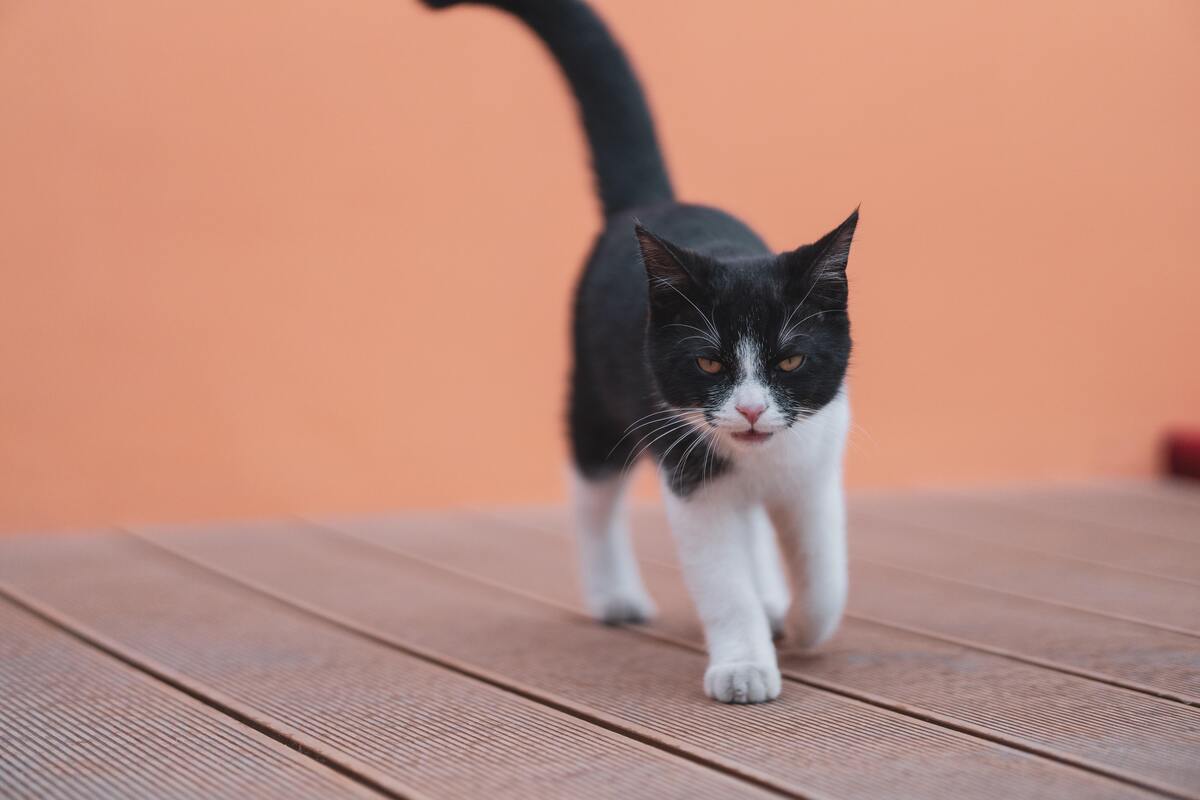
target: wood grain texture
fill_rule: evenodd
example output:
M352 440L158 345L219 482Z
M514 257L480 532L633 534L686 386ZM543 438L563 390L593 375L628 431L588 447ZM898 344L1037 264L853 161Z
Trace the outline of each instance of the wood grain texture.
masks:
M0 796L7 798L192 798L298 799L378 796L312 760L248 728L87 645L8 600L0 599Z
M982 492L981 498L1037 511L1051 517L1081 520L1101 529L1110 527L1145 534L1175 538L1183 542L1200 543L1200 504L1193 499L1200 493L1192 484L1177 482L1163 485L1146 484L1139 487L1099 487L1084 485L1058 487L1023 487L1004 491Z
M747 708L712 703L699 690L705 662L701 637L660 509L636 509L637 550L662 616L650 626L611 629L590 621L579 607L567 512L550 508L330 520L251 523L0 540L0 798L383 796L393 798L890 798L1200 798L1200 643L1195 551L1186 523L1200 508L1200 496L1184 485L1121 484L865 496L852 501L852 588L847 619L838 635L815 655L781 651L786 690L778 702Z
M785 669L796 678L826 682L834 687L891 703L1057 757L1183 792L1200 784L1200 709L1194 708L889 627L852 619L819 657L791 656L784 660ZM506 530L484 522L473 526L436 518L424 520L341 520L335 526L399 552L462 571L518 592L534 593L557 605L578 608L569 539L561 534L565 518L541 514L536 528L530 527L528 511L508 514ZM652 629L700 646L701 637L677 569L652 561L643 564L648 584L663 613Z
M968 540L1007 545L1049 555L1063 556L1116 568L1193 582L1200 587L1200 542L1190 542L1149 532L1139 532L1112 525L1098 525L1063 515L1048 515L1015 503L990 502L985 492L940 492L935 494L887 492L856 496L854 506L860 513L909 527L918 526L956 535Z
M1080 674L1200 706L1200 644L1196 637L994 590L964 582L852 558L852 577L848 611L854 617L888 623ZM660 510L645 506L635 511L636 545L644 557L674 564L674 550ZM554 520L553 511L530 511L533 519Z
M780 701L752 708L724 706L705 699L698 688L705 658L694 649L668 645L632 631L602 627L567 609L416 562L318 530L284 525L231 532L152 533L154 541L257 585L407 647L418 647L602 712L606 719L711 759L742 764L764 780L803 796L864 797L986 797L1000 780L1020 796L1097 796L1139 794L1133 787L811 687L792 685ZM442 534L458 529L466 540L502 541L503 531L480 519L439 517L443 524L425 529L425 537L446 541ZM519 570L508 575L519 582L526 572L510 559L505 565ZM553 566L556 575L570 576L560 558ZM328 580L306 579L315 569L328 573ZM529 559L538 559L537 550L515 548ZM375 593L363 593L357 586L379 587Z
M628 798L650 784L666 798L761 797L761 790L521 697L372 642L191 567L127 536L99 536L3 540L0 579L149 663L184 679L201 691L404 797L563 797Z
M894 521L888 513L864 513L855 507L850 510L851 553L862 559L1018 595L1200 636L1200 585L1032 551L1004 543L971 539L933 528ZM972 519L989 519L991 507L980 503Z

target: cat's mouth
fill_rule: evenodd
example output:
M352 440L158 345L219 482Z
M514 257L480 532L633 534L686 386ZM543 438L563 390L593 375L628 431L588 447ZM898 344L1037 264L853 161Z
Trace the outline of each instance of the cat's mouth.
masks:
M748 443L760 443L764 442L772 436L773 432L767 432L752 430L735 432L730 435L736 441Z

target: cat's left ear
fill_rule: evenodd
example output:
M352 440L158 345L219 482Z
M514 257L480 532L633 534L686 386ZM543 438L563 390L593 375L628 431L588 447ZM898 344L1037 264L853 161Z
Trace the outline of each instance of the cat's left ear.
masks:
M653 305L678 303L680 297L685 297L690 289L696 285L699 277L697 259L690 252L659 237L636 223L635 234L648 281L650 298Z
M846 309L848 297L846 270L849 255L859 216L857 207L846 220L815 243L803 246L783 256L787 293L796 302L809 301L831 310Z

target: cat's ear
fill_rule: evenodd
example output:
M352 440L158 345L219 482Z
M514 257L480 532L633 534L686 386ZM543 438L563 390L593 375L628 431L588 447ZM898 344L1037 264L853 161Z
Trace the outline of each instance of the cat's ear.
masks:
M687 251L657 236L639 224L634 228L647 278L652 302L666 301L672 302L696 282L695 265L689 270Z
M824 308L841 310L845 308L848 300L848 287L846 273L848 259L859 216L857 207L846 220L815 243L803 246L783 256L787 293L794 302L811 302Z

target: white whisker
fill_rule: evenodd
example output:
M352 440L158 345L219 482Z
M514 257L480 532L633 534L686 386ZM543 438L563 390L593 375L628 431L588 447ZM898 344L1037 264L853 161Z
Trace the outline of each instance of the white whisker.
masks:
M791 337L793 331L805 322L827 312L825 310L821 310L811 314L800 320L785 330L783 334L780 335L780 344L786 344Z
M691 425L691 420L675 420L673 424L668 423L653 430L641 439L635 447L635 451L626 459L623 469L627 469L631 463L633 463L657 441L670 434ZM643 445L642 444L649 436L655 436Z
M660 278L656 278L655 282L660 285L667 286L675 292L692 306L708 327L710 332L715 338L719 339L719 334L712 320L689 298L672 283L670 281Z

